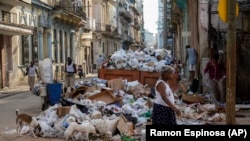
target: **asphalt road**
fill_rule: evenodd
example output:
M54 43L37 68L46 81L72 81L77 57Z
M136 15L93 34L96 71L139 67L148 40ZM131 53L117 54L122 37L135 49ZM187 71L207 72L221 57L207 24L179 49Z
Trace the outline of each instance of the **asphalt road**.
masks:
M16 135L16 109L19 109L19 113L24 113L28 114L32 116L38 116L42 111L42 106L41 97L33 94L28 90L28 86L23 86L10 90L0 91L0 111L1 115L0 122L0 141L61 141L66 139L50 138L35 138L31 136L27 135L24 135L20 137ZM89 77L84 79L84 81L88 81L93 77L95 77L95 75ZM76 79L76 84L80 81L82 81L80 79Z
M15 121L16 115L15 111L18 107L20 113L26 113L30 115L35 116L39 115L42 110L41 109L41 99L40 97L33 94L29 91L26 91L21 93L11 94L8 96L0 99L0 110L1 114L0 127L0 140L3 141L23 141L44 140L46 139L40 138L35 138L28 136L30 135L25 135L21 137L16 136L16 126Z

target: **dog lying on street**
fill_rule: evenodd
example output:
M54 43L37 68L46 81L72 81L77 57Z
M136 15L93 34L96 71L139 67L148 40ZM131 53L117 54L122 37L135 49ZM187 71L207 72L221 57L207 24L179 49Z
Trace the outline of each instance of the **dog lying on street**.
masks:
M38 129L39 127L40 129L40 126L37 119L35 118L37 117L33 117L29 115L22 113L24 114L20 114L18 113L19 109L16 109L16 123L17 127L16 129L17 135L21 136L21 130L24 125L29 126L30 132L34 137L37 137L34 132L34 130Z
M76 122L71 122L65 131L65 135L64 133L66 140L67 141L69 140L70 137L73 141L75 140L73 136L75 132L80 132L84 135L85 135L87 141L89 141L89 134L92 133L97 135L97 132L95 127L88 121L85 121L81 123L80 124Z

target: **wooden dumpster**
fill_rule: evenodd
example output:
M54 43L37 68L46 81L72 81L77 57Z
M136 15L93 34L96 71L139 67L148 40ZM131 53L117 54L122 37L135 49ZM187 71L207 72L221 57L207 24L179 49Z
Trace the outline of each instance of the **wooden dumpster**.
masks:
M155 86L156 82L159 78L161 75L161 73L157 72L150 72L144 71L140 71L140 78L139 82L143 84L144 85L148 84L148 87L152 87L151 88ZM178 82L178 74L174 74L172 77L172 79L169 84L171 88L176 87Z
M139 82L143 84L144 85L148 84L148 87L152 87L151 88L155 86L156 82L159 78L161 74L158 72L154 72L140 71L140 77Z
M98 77L101 79L110 80L118 78L127 79L129 81L134 81L139 80L139 75L140 75L139 71L135 70L127 70L111 69L99 69L98 72Z
M110 80L118 78L127 79L130 83L130 81L134 81L138 80L141 84L145 85L148 84L148 87L154 87L158 78L159 78L161 74L158 72L151 72L143 71L131 70L127 70L109 69L99 69L98 71L98 75L100 79ZM172 88L177 86L178 80L178 75L176 74L174 74L172 79L170 83L170 85Z

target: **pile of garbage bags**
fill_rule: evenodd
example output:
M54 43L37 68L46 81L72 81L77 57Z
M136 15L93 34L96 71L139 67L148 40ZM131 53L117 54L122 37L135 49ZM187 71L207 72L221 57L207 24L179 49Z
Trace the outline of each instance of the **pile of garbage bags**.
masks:
M126 50L120 49L112 54L111 57L113 64L108 67L107 69L116 69L135 70L145 71L154 72L159 72L161 67L164 65L167 65L167 61L168 63L170 58L171 58L169 54L168 55L167 50L161 49L153 51L150 51L155 53L152 56L152 52L151 54L146 51L137 50L137 51L130 50ZM155 55L161 55L163 59L161 60L157 60ZM168 58L169 58L169 59L165 59Z

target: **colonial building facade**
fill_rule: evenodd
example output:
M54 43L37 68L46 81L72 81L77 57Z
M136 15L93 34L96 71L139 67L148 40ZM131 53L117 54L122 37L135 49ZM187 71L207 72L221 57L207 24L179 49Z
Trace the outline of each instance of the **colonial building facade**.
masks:
M24 74L26 66L29 65L30 61L34 61L37 65L46 58L50 58L54 60L54 64L56 69L54 74L56 74L58 79L63 79L64 73L64 67L67 57L72 57L74 62L78 65L83 65L85 74L96 72L98 68L96 68L96 61L98 56L102 55L106 58L114 52L121 48L128 49L132 45L139 45L143 43L141 37L143 29L142 8L142 2L138 0L65 0L14 0L10 1L0 0L0 45L1 49L0 58L0 88L13 87L24 84L27 80Z
M32 8L31 4L31 0L25 0L21 1L17 0L8 1L4 0L0 0L0 46L1 50L0 55L0 87L2 88L7 87L11 87L17 84L23 83L23 78L24 74L22 71L22 66L32 58L32 49L30 46L35 42L32 37L34 32L36 23L35 24L36 16L35 14L33 14L34 10Z

